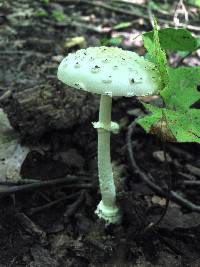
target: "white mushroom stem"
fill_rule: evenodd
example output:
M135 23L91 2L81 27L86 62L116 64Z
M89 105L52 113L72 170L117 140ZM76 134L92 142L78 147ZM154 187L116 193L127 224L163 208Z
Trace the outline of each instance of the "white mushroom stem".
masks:
M110 132L115 130L111 121L111 113L112 99L110 96L102 95L101 97L99 115L99 122L93 125L98 131L98 166L99 180L100 188L102 199L99 204L96 211L99 217L105 219L109 223L114 223L118 222L120 217L118 208L116 205L116 193L112 169L110 153Z

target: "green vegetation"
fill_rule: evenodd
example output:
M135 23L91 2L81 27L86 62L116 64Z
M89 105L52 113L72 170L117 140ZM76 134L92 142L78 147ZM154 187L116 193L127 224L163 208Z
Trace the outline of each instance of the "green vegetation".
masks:
M119 37L106 38L106 37L101 39L101 45L104 46L120 46L122 43L124 39L124 38L123 36L119 36Z
M50 1L51 0L40 0L42 4L48 5Z
M187 0L188 4L198 7L200 7L200 0Z
M153 32L146 33L143 35L144 45L153 61L157 64L164 84L164 88L160 93L164 103L163 107L159 108L150 104L144 104L146 109L152 113L143 118L138 120L138 123L148 132L159 135L164 139L179 142L196 142L200 143L200 110L193 107L196 102L200 100L200 94L197 89L197 87L200 83L200 67L187 67L171 68L167 66L166 51L182 51L186 53L186 55L196 50L199 45L198 40L193 37L189 31L182 29L175 29L169 28L158 31L156 23L155 24Z
M64 21L66 17L62 10L61 10L55 9L57 10L53 10L52 13L53 18L58 22L63 22Z
M48 17L49 13L48 15L48 12L43 9L40 9L36 11L35 15L38 17Z

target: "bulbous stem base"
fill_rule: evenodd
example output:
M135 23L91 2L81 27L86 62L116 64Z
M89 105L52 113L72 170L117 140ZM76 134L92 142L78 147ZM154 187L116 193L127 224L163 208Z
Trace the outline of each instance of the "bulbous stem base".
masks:
M116 224L120 222L121 220L121 215L118 207L115 205L111 207L104 205L103 201L101 200L97 207L96 211L95 212L98 216L100 219L104 219L105 220L107 224Z

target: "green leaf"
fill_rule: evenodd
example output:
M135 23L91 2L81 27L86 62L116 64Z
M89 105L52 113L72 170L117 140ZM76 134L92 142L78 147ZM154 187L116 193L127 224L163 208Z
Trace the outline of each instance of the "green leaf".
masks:
M144 117L144 118L138 120L138 122L145 130L147 132L162 136L160 137L169 141L186 142L195 142L200 143L200 109L190 109L187 111L175 111L167 109L162 108L158 108L149 104L143 104L152 114Z
M167 108L160 108L153 106L149 104L144 104L144 107L152 113L152 114L145 117L139 120L138 122L146 131L151 133L156 134L164 139L172 141L183 142L196 142L200 143L200 109L195 109L190 107L195 103L200 100L200 94L197 89L197 85L200 84L200 67L183 67L175 69L169 68L168 72L169 74L169 83L167 87L160 93L162 97Z
M144 56L145 59L155 64L156 64L156 60L151 54L147 52Z
M158 34L160 42L161 48L166 50L175 51L173 52L182 51L194 51L197 45L197 41L196 38L194 38L188 30L184 29L165 28L158 31ZM154 36L154 32L152 31L143 34L143 39L145 48L149 51L153 45Z
M106 38L106 37L101 39L101 45L106 46L117 46L121 45L124 39L123 36L119 36L119 37Z
M187 51L178 51L177 54L179 56L182 58L184 58L188 56L188 54L189 56L191 52Z
M148 0L148 5L151 10L159 11L160 10L160 6L156 3L155 2L150 0L149 2Z
M144 104L144 107L151 112L151 115L146 116L143 118L138 120L138 122L146 131L159 136L163 139L170 141L185 142L195 142L200 143L200 109L191 108L193 104L200 100L200 93L197 89L197 85L200 85L200 67L182 67L175 69L168 67L165 53L163 49L177 51L185 51L189 53L197 49L200 40L195 39L187 30L179 29L177 30L168 28L158 31L156 21L154 21L154 27L153 32L147 33L143 35L144 44L148 52L148 56L158 67L164 84L164 88L160 93L166 107L160 108L148 104Z
M127 28L131 26L132 26L132 22L122 22L118 24L113 27L114 30L119 30Z
M180 111L176 112L169 110L166 111L166 116L167 124L169 128L175 137L177 142L196 142L200 143L200 110L198 109L188 109L190 110L184 112L180 112Z
M36 11L35 16L40 17L48 17L48 12L42 9L40 9Z
M116 46L122 45L120 44L123 42L124 38L121 36L117 37L112 37L109 41L109 45Z
M199 85L200 83L200 67L181 67L176 69L170 68L168 69L169 77L169 83L167 87L163 90L162 89L161 95L164 101L167 108L174 110L188 110L192 104L193 104L200 99L200 94L197 90L197 85Z
M41 0L41 3L46 5L49 4L50 0Z
M161 119L162 115L162 109L154 106L150 104L148 104L142 103L145 108L146 109L152 113L151 115L147 115L137 121L137 122L147 133L150 132L152 125L154 125Z
M200 0L188 0L188 3L195 6L200 8Z
M62 10L61 10L55 9L57 10L53 10L52 13L53 18L58 22L63 22L66 18L66 17Z

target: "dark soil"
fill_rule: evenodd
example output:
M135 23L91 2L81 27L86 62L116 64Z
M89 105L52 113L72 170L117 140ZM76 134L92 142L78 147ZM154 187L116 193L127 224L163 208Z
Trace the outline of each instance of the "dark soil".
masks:
M41 182L66 177L66 183L59 183L46 187L29 190L23 190L16 193L0 196L0 267L21 267L25 266L38 267L62 267L111 266L124 267L133 266L142 267L161 266L165 267L186 266L200 267L200 217L199 213L175 202L170 202L165 216L158 226L151 227L162 215L165 208L166 200L151 190L141 179L138 170L132 168L127 149L127 137L128 127L135 118L142 114L143 110L137 99L117 98L113 100L113 120L119 122L121 127L120 134L112 136L112 156L114 171L118 192L118 199L123 215L121 224L105 226L104 222L99 221L94 213L100 198L97 174L96 158L97 136L90 122L98 119L98 105L91 96L78 97L78 103L76 107L77 96L70 95L68 100L74 98L70 107L74 111L67 113L68 117L63 125L52 117L46 116L44 112L37 113L37 121L35 116L27 117L19 107L19 93L34 89L54 87L62 92L65 88L57 81L56 70L62 56L77 49L80 45L65 49L66 38L81 36L85 38L86 46L100 46L105 38L111 38L113 30L104 31L121 22L135 20L134 30L139 32L151 29L147 20L93 6L79 1L51 1L47 4L43 1L17 0L19 1L3 1L0 5L0 91L1 95L8 94L0 103L10 117L12 125L21 133L22 141L29 145L34 145L34 149L28 156L22 168L23 179L34 179ZM138 166L144 173L152 175L153 182L166 191L171 177L173 190L197 206L200 202L198 186L191 186L184 182L200 181L200 146L196 144L183 144L167 143L166 148L171 175L167 171L163 153L163 142L157 138L147 135L138 126L132 137L134 153ZM71 22L68 22L52 15L55 10L63 11ZM84 108L92 100L93 108L81 119ZM145 52L142 47L136 45L128 49L136 50L141 54ZM79 178L71 182L67 181L71 177ZM102 30L97 31L99 24ZM47 121L52 121L49 127ZM34 114L32 105L30 109ZM126 48L125 44L120 45Z

